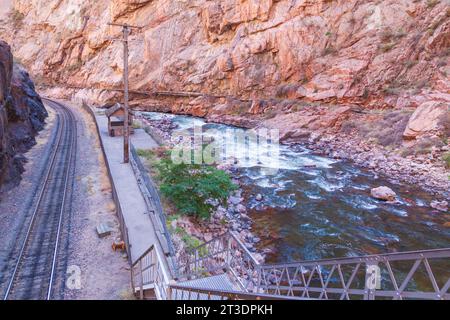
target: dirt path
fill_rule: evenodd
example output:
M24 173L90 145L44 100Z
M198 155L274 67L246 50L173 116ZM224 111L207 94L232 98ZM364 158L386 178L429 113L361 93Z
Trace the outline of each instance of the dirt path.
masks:
M79 271L81 275L81 288L72 285L65 289L65 299L132 299L130 288L130 273L126 255L119 251L115 252L111 249L113 241L120 236L119 222L115 213L115 207L112 197L112 191L101 149L95 125L90 116L84 110L69 103L64 103L73 109L78 119L78 128L79 132L78 139L79 144L77 157L76 180L73 199L73 213L70 239L68 269L76 276ZM104 223L113 228L112 234L101 239L97 236L96 228L99 223Z

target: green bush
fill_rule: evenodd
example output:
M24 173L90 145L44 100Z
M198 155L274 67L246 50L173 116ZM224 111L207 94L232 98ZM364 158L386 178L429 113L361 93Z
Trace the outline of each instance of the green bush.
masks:
M446 168L450 169L450 152L448 152L444 154L442 158L445 164Z
M145 159L151 161L154 156L154 154L152 150L148 149L137 149L136 152L138 156L145 158Z
M435 7L436 5L440 3L440 0L428 0L427 3L427 7L431 9Z
M214 206L207 201L209 200L215 200L224 205L231 192L238 187L232 183L230 176L224 170L219 170L212 166L192 164L174 164L170 158L169 153L166 153L156 165L157 173L157 177L160 183L160 191L162 195L174 204L178 211L182 214L196 216L205 219L209 218Z
M12 9L9 14L11 21L15 30L20 29L23 25L23 21L25 17L25 15L19 11L15 9Z

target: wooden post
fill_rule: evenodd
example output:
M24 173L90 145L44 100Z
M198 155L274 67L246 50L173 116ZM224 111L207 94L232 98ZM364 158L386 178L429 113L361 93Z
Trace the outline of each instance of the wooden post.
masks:
M136 293L134 279L134 269L132 265L130 270L131 278L131 284L133 292L133 295L137 294Z
M130 118L129 107L129 74L128 61L129 55L128 42L128 38L131 29L141 29L141 27L133 26L127 24L109 23L107 25L122 27L122 31L123 35L122 41L124 46L124 72L123 76L124 88L124 111L125 115L124 124L124 163L129 163L129 143L130 137L129 122Z
M125 113L124 126L124 163L129 163L129 141L130 137L129 128L129 81L128 58L129 54L128 46L128 42L129 28L127 24L124 24L123 29L124 58L124 72L123 76L124 86L124 109Z

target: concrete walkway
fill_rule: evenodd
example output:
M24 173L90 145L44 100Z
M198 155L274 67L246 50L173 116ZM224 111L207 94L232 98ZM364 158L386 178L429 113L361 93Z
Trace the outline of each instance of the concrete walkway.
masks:
M123 137L109 137L107 125L108 127L107 117L94 110L96 119L100 132L100 138L102 141L120 204L128 233L132 262L136 261L151 245L155 245L158 249L161 252L150 217L146 214L147 208L145 201L142 195L132 168L130 164L123 164ZM142 129L137 129L131 137L131 142L136 148L149 149L153 148L157 146L156 142Z

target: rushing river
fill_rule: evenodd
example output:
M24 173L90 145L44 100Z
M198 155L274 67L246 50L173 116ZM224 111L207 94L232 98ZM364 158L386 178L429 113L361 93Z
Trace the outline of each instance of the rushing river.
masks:
M281 262L350 256L391 252L450 247L449 214L433 210L429 207L432 197L414 186L391 184L387 178L378 177L347 162L321 157L302 147L280 146L279 169L275 174L268 175L258 166L246 166L239 168L240 179L244 186L244 190L249 200L250 214L254 222L253 231L261 237L260 248L272 248L272 252L268 256L268 262ZM180 126L178 130L199 126L216 129L220 134L233 127L219 124L206 124L202 119L190 117L169 115L157 113L143 113L150 119L169 117ZM399 202L395 204L384 203L371 198L370 189L383 185L390 187L398 194ZM257 193L263 196L262 202L256 199Z

